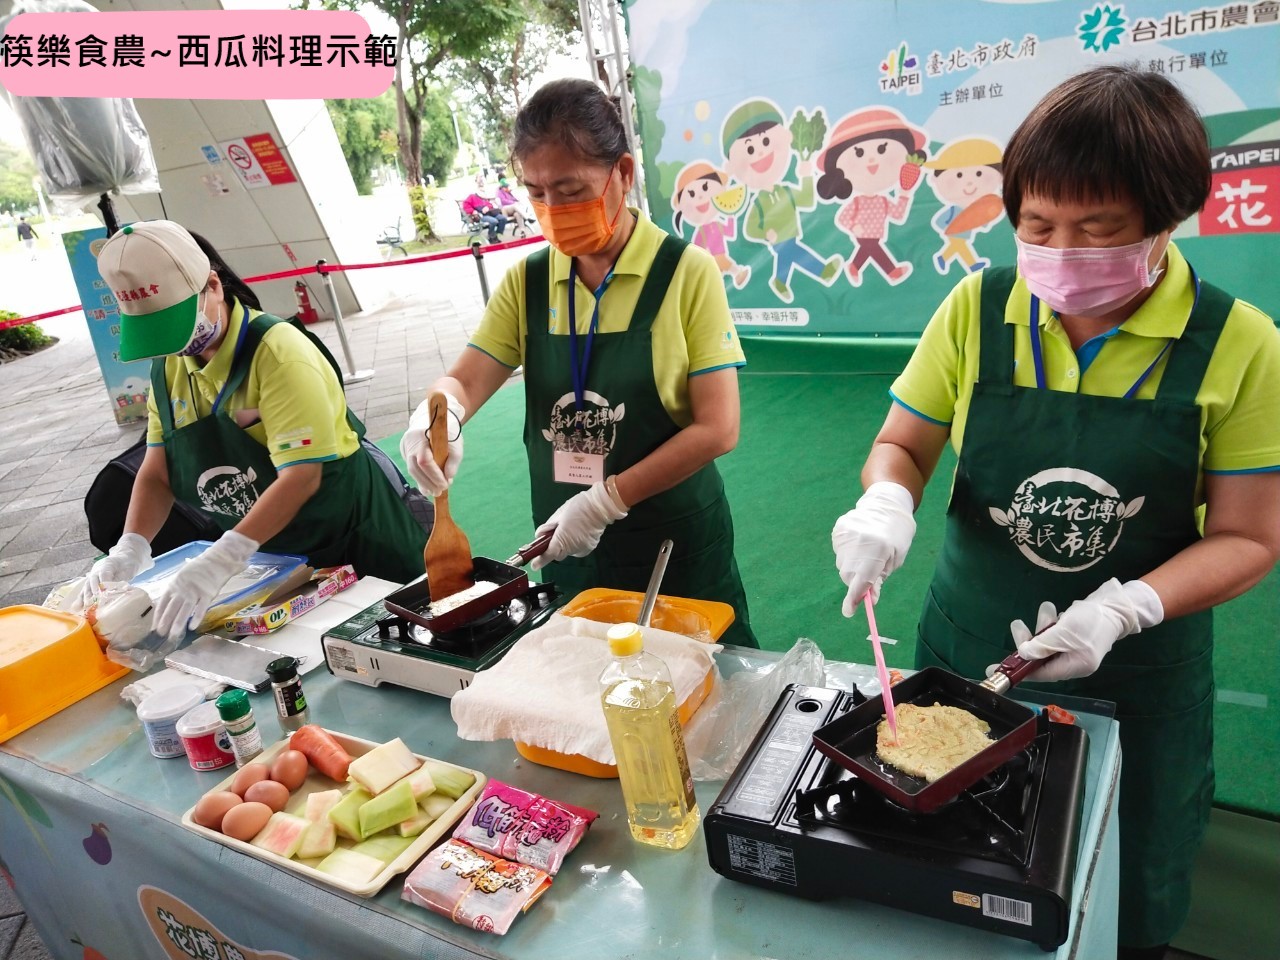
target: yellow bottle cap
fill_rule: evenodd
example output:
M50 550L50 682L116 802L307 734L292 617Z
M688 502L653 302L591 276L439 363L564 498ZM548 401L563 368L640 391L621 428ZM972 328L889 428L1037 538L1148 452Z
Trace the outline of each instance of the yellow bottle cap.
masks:
M616 657L628 657L640 652L643 647L643 637L639 625L632 623L624 623L612 626L608 631L607 636L611 653Z

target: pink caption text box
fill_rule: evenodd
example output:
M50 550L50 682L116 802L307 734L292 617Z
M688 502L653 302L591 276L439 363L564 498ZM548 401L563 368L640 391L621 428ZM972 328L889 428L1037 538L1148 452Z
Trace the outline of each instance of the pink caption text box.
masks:
M363 17L354 11L294 10L208 10L88 13L24 13L12 19L6 27L8 49L0 60L0 83L16 96L255 100L377 97L389 87L395 71L389 63L369 64L366 42L371 32ZM39 40L42 36L68 38L70 63L40 64ZM208 65L180 64L180 53L188 37L207 37ZM141 38L141 44L125 42L126 47L143 49L142 66L113 65L118 36ZM279 36L283 62L254 62L254 38ZM319 65L292 64L294 38L304 38L302 50L317 46ZM79 43L92 37L101 42L106 66L81 63L81 52L94 45ZM29 37L30 63L15 63L15 38ZM223 45L223 64L219 65L219 39L242 36L242 40ZM239 49L245 65L228 65Z

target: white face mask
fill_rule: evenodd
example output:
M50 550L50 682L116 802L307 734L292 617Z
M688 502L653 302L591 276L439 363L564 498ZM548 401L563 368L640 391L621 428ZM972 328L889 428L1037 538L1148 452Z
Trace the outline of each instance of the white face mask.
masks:
M182 350L178 351L177 355L186 357L197 356L205 351L217 336L220 329L220 318L212 321L204 312L204 299L202 299L197 315L195 326L188 342Z

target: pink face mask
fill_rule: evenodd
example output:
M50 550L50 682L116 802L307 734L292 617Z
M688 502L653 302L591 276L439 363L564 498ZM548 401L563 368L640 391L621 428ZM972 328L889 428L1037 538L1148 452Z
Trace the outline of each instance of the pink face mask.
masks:
M1057 249L1026 243L1015 235L1018 270L1030 291L1059 314L1084 317L1098 317L1120 307L1154 284L1161 274L1160 268L1149 272L1148 264L1156 237L1149 237L1137 243L1117 247Z

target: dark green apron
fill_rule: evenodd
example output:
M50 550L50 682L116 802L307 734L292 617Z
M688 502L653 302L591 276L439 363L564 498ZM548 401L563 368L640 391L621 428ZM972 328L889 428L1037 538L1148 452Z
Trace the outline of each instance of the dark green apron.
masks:
M916 666L937 665L974 679L1014 648L1008 625L1015 617L1034 627L1039 603L1050 599L1060 612L1113 576L1122 582L1142 576L1200 538L1194 515L1201 418L1195 397L1233 299L1209 284L1202 284L1184 334L1175 342L1154 400L1118 398L1012 386L1014 325L1005 323L1005 309L1016 275L1013 269L988 269L982 279L979 371L954 482L941 554L919 626ZM1168 943L1188 915L1191 867L1205 830L1213 793L1212 734L1212 614L1206 611L1170 621L1117 642L1092 677L1041 686L1044 690L1116 702L1123 754L1120 805L1121 883L1119 915L1121 945L1139 947ZM1033 299L1031 329L1035 364L1041 367L1036 303Z
M557 447L605 454L605 476L618 474L649 455L680 430L663 405L653 376L652 327L686 244L669 236L662 244L650 268L626 332L596 334L590 355L583 429L576 427L570 337L550 334L550 255L545 249L530 256L525 263L525 305L527 328L524 359L526 398L525 444L528 452L534 524L539 524L584 487L554 481L554 451ZM633 506L626 518L609 525L594 553L584 558L569 558L545 567L546 574L568 597L593 586L645 591L662 540L672 539L674 547L661 590L669 595L726 602L734 607L737 619L721 639L726 643L758 647L750 627L747 603L735 559L732 519L719 472L713 462L676 486Z
M262 546L263 551L304 555L315 568L351 563L358 573L404 583L422 574L425 534L367 452L361 447L349 457L323 462L321 486L282 531ZM229 375L210 414L175 430L162 357L153 361L151 375L152 390L162 427L170 487L178 499L199 507L225 531L234 528L277 476L266 447L243 430L225 410L226 402L245 381L255 352L267 330L282 319L264 315L244 320ZM346 419L359 438L365 434L363 423L348 410ZM342 381L332 357L318 340L303 330L329 361Z

